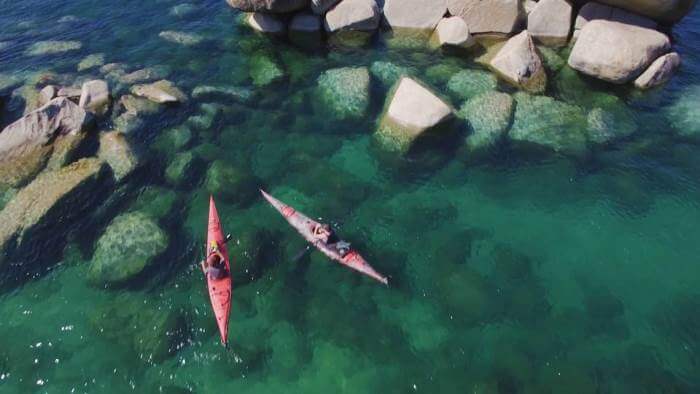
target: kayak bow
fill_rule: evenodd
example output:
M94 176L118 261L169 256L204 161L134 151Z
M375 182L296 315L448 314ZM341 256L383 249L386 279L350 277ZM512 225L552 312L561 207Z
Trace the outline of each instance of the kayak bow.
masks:
M211 303L217 323L220 334L222 344L227 346L227 341L232 289L232 282L229 257L226 245L226 241L217 210L212 196L210 199L207 240L207 257L212 251L212 243L215 242L219 250L224 257L227 275L223 278L219 279L214 279L205 273L207 281Z
M343 257L336 249L318 241L313 235L313 230L319 223L309 218L302 213L276 199L262 190L260 190L265 199L287 220L289 224L297 230L305 239L332 260L344 265L376 280L388 286L388 279L374 270L360 254L356 250L352 249Z

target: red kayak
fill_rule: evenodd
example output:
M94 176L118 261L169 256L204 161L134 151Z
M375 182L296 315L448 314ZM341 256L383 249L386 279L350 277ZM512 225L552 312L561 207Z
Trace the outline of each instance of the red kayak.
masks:
M227 250L225 237L214 201L213 197L210 197L210 203L208 223L207 242L207 256L213 252L213 246L216 245L224 258L227 275L220 279L214 279L205 274L208 284L209 293L212 306L219 330L222 344L226 345L227 341L232 289L232 282L229 257Z
M313 229L320 224L271 196L264 191L260 190L262 194L269 203L309 242L331 259L372 278L384 284L388 284L388 279L374 270L360 254L352 248L344 257L334 248L316 239L313 234Z

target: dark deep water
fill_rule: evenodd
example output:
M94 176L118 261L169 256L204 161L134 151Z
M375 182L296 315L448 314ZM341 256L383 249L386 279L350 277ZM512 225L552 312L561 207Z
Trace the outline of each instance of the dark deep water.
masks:
M76 73L76 66L86 55L104 53L105 62L123 62L130 70L159 65L186 93L201 85L237 86L254 95L252 101L197 99L145 118L145 126L129 135L147 160L143 168L112 195L100 217L84 217L85 230L71 235L60 261L45 261L31 277L19 276L0 295L0 393L244 392L605 393L691 393L700 391L700 244L700 149L687 131L700 126L700 9L674 28L672 34L684 62L681 71L665 88L646 93L615 89L570 75L556 78L547 94L585 108L595 95L615 93L633 113L638 130L630 137L580 158L538 154L524 155L505 149L480 162L470 160L458 144L437 145L400 159L378 149L371 138L388 89L373 78L370 112L361 122L338 122L317 108L316 80L325 69L347 66L369 66L379 59L408 67L450 98L441 76L429 81L426 70L438 64L477 69L471 59L437 55L428 51L396 48L377 37L369 49L323 48L310 52L250 33L222 0L193 1L189 12L172 13L176 0L101 2L0 1L0 82L47 70L76 79L99 74L96 68ZM241 187L216 196L226 231L234 234L235 275L229 352L220 346L201 273L193 266L205 230L207 207L206 169L215 159L229 162L245 177ZM159 223L170 238L168 250L147 274L119 289L101 289L85 279L99 235L111 219L124 211L146 209L163 211ZM309 215L333 222L378 270L390 276L391 287L380 286L313 253L291 262L305 246L300 237L255 194L261 186ZM158 135L208 111L199 105L213 102L223 106L202 128L189 123L193 139L179 149L193 152L201 162L173 186L164 173L176 152L158 148ZM46 40L80 40L83 48L60 54L30 57L26 51L33 43ZM190 47L169 43L158 36L164 29L199 34L205 41ZM262 58L273 60L285 75L277 82L261 87L259 81L274 72ZM670 110L681 100L691 103L686 111Z

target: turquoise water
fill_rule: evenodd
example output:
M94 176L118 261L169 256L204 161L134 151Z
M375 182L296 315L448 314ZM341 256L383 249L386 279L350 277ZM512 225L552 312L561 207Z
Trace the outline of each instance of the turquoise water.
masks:
M53 4L32 0L19 3L1 0L0 67L4 76L25 76L47 69L73 80L100 74L94 69L77 73L76 66L87 54L104 53L106 62L124 62L129 70L158 65L187 93L199 85L234 86L252 93L250 101L227 99L194 100L146 117L144 126L128 135L146 163L93 212L62 232L70 234L53 257L3 273L6 281L0 296L0 393L130 392L261 392L688 393L700 391L700 300L699 296L700 148L668 109L700 83L700 11L696 11L671 31L685 64L672 82L662 89L642 94L597 83L563 72L553 78L548 95L588 109L599 96L612 93L622 99L638 129L632 136L576 157L520 151L508 146L481 159L470 157L459 142L465 131L458 126L456 137L398 157L379 148L372 137L388 88L373 77L368 114L358 121L334 120L319 103L315 82L324 70L347 66L369 66L379 59L410 68L459 108L462 99L451 94L445 78L429 68L442 63L457 69L478 69L472 59L395 46L383 38L375 38L362 49L335 43L310 50L251 34L222 0L193 2L190 13L171 14L175 1L124 1L112 4L74 0ZM154 210L169 238L168 249L145 274L119 287L96 286L87 279L97 240L113 217L132 210ZM241 179L216 195L225 230L233 234L234 287L229 350L220 347L201 272L194 266L205 231L209 189L207 170L216 159L229 163ZM391 277L388 289L309 252L293 262L305 246L300 237L255 194L261 186L307 214L333 223L379 271ZM190 126L193 139L179 149L194 154L199 162L173 184L165 173L174 156L174 149L159 149L159 135L201 113L203 102L222 105L209 127ZM82 49L57 55L27 56L28 46L49 39L81 41ZM204 41L192 48L169 43L157 35L167 29L199 34ZM258 86L270 73L261 73L263 57L276 63L285 76L267 86ZM2 125L20 115L22 107L9 105ZM100 128L112 127L108 118Z

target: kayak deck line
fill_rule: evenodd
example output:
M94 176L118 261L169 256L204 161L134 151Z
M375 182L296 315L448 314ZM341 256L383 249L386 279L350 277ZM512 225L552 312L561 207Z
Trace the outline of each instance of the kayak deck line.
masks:
M288 205L278 200L261 189L259 190L266 200L287 220L289 224L297 230L303 238L332 260L348 267L374 279L388 286L388 278L379 273L361 256L359 252L353 249L342 255L334 248L320 241L313 236L313 229L320 224Z

